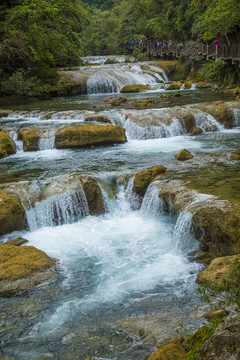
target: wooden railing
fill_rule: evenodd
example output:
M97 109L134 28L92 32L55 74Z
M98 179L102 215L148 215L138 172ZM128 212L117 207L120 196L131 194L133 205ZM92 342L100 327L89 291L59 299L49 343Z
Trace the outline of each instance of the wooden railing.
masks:
M129 42L121 45L122 47L130 50L136 47L149 52L152 56L160 56L167 55L171 56L178 57L181 52L184 48L184 44L165 44L154 42L148 41L144 41L140 42L136 41L134 42ZM200 54L207 59L219 59L228 61L229 60L236 61L240 61L240 45L236 44L230 45L224 45L216 46L215 43L209 44L202 43L199 48L199 54Z

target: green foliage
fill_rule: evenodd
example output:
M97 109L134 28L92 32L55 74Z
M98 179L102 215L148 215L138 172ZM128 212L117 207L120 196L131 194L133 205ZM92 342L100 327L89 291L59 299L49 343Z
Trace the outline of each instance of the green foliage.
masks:
M208 80L220 82L223 82L224 77L226 73L227 67L222 60L217 60L215 61L210 61L204 64L198 74L199 79L202 80Z
M41 91L42 87L40 82L36 77L26 78L24 75L22 70L12 74L8 79L2 82L2 89L1 89L4 94L9 95L14 94L20 97L24 97L33 96Z
M228 275L222 280L220 284L215 283L205 284L198 288L198 293L202 294L202 300L207 300L211 304L210 294L215 296L220 294L225 293L224 299L220 301L220 305L231 305L229 304L235 305L239 310L240 306L240 260L238 257L234 262L230 269Z

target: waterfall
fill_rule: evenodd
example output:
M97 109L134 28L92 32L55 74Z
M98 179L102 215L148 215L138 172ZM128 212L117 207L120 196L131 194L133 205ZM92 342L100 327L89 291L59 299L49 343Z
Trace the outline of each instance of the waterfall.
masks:
M233 109L233 112L234 124L237 128L238 127L240 126L240 109Z
M141 211L145 214L151 214L156 215L163 212L164 206L164 202L163 200L159 198L158 193L159 193L159 189L157 186L158 181L156 181L149 185L142 202Z
M200 111L199 112L194 114L195 122L196 122L196 126L202 128L205 132L220 131L224 129L224 126L217 121L213 116L207 113Z
M182 252L186 253L188 251L192 249L193 239L193 238L190 234L190 230L192 222L192 218L193 214L191 212L187 211L183 211L179 214L174 230L172 245L176 250L176 252Z
M87 202L85 194L83 190L70 190L62 194L57 194L39 202L36 202L34 207L26 211L28 225L31 232L37 229L50 226L51 227L63 224L70 224L76 222L85 216L89 215L89 211Z
M55 137L54 135L53 137L45 138L40 138L38 144L39 150L43 150L54 149Z
M185 134L185 130L180 120L176 118L172 118L172 121L170 125L165 125L167 124L162 123L158 125L150 125L143 127L138 125L129 118L125 121L124 127L126 130L127 138L131 140L139 140L154 139L165 138L182 135Z

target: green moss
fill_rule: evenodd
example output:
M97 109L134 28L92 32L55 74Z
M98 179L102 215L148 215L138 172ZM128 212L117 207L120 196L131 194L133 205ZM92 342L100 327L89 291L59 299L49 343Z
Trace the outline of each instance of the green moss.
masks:
M134 183L134 191L138 193L140 195L144 195L149 185L157 175L162 174L166 171L166 169L163 165L159 165L152 168L142 171L138 172L135 176Z
M150 86L149 84L145 85L140 84L136 84L134 85L128 85L123 87L120 92L123 93L142 92L143 91L149 90Z

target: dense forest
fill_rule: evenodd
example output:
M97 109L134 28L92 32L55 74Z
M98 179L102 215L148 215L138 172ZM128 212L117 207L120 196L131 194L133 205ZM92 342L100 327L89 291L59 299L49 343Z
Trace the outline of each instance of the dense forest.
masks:
M22 94L30 94L40 90L43 86L55 84L58 80L57 67L72 66L81 64L81 56L94 55L114 54L123 52L120 44L130 40L143 39L149 39L184 42L186 49L189 48L191 54L187 53L186 58L193 60L190 55L194 54L193 47L199 41L213 41L218 35L225 44L240 43L240 0L104 0L2 0L0 7L0 71L1 93L6 94L18 91Z

